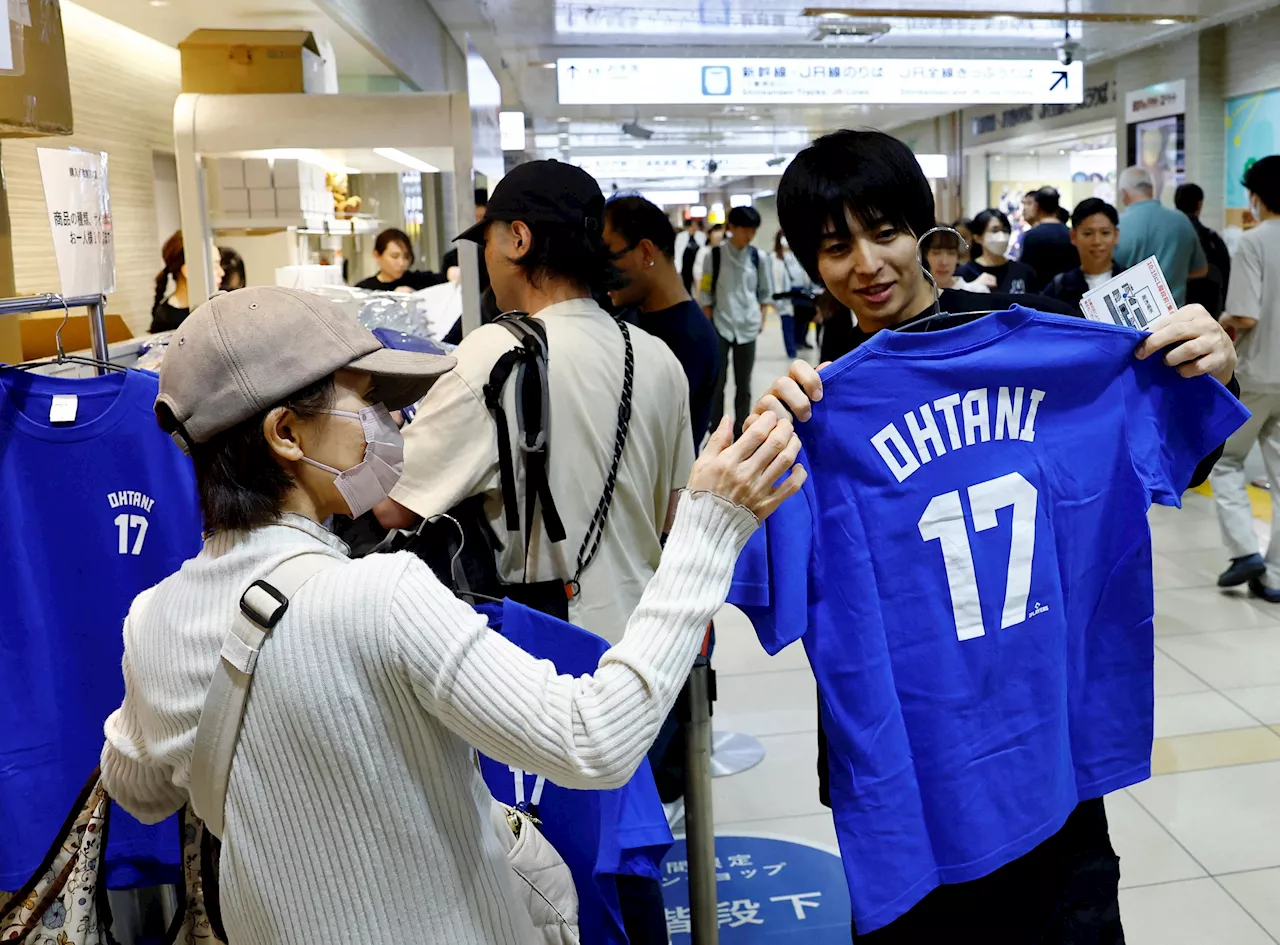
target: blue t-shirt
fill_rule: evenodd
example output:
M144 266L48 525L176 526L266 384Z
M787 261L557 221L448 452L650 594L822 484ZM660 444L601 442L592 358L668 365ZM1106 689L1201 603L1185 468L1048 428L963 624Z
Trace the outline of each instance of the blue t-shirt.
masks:
M953 329L921 333L882 331L824 372L824 397L802 432L811 479L753 538L739 562L731 599L747 612L770 653L802 636L820 688L820 709L829 743L832 806L859 932L869 932L895 920L938 884L974 880L1019 857L1059 830L1078 803L1148 778L1153 725L1153 591L1147 510L1152 501L1176 506L1198 462L1240 426L1248 412L1215 379L1183 379L1157 357L1136 361L1140 332L1014 307Z
M157 426L152 409L158 386L156 376L137 372L86 379L63 379L0 368L0 632L0 660L7 677L0 689L0 889L17 890L37 867L101 754L104 722L124 698L122 625L133 597L169 575L201 548L201 519L191 463ZM116 887L176 881L180 852L175 821L146 828L116 805L112 810L107 855L109 884ZM75 420L69 423L49 423L53 395L76 397Z
M573 875L579 898L580 937L584 943L627 944L614 876L629 875L660 879L659 864L674 841L647 761L643 761L627 786L606 792L564 789L531 774L521 773L481 755L481 770L493 796L509 804L535 801L543 833L565 860ZM500 610L491 604L477 608L489 618L491 627L531 655L551 661L559 673L577 676L593 674L610 644L592 633L507 599Z

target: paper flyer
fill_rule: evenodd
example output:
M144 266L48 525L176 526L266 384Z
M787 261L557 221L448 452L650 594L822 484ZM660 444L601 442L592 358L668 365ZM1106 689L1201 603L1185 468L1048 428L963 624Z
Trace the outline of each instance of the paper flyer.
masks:
M1151 256L1083 296L1081 303L1082 313L1090 320L1119 325L1148 331L1163 318L1174 313L1177 306L1156 257Z

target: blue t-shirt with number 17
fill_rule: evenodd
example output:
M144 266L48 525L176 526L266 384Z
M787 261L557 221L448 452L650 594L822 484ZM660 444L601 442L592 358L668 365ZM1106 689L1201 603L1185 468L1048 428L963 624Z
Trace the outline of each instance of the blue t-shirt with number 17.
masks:
M1157 357L1136 361L1140 332L1015 308L955 328L925 333L883 331L824 372L824 397L801 431L811 480L754 537L739 562L731 599L750 616L765 647L772 652L801 637L818 681L829 748L832 806L858 930L865 933L892 922L939 884L974 880L1017 858L1059 830L1076 804L1149 777L1153 703L1152 557L1146 513L1152 501L1176 506L1197 465L1247 419L1248 413L1215 379L1183 379Z

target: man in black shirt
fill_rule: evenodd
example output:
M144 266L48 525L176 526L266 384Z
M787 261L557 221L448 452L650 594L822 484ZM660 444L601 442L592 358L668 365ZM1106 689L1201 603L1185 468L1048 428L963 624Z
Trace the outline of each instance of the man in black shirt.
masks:
M1060 219L1059 193L1054 187L1044 187L1034 193L1034 216L1032 228L1023 236L1021 262L1035 269L1037 286L1048 286L1058 274L1075 269L1079 264L1079 256L1072 242L1069 229Z
M613 304L627 313L628 320L664 341L680 361L689 383L689 404L695 451L699 449L707 432L719 362L719 341L715 328L686 290L674 256L675 233L665 212L640 196L612 198L606 205L604 239L614 256L614 264L626 282L622 287L609 293Z
M845 351L834 341L824 347L824 356L842 356L879 330L897 330L935 314L939 305L921 267L916 236L934 226L934 201L929 185L905 144L878 131L844 131L823 137L793 159L778 188L778 215L794 252L811 277L853 313ZM864 936L854 927L854 941L890 945L929 941L1052 942L1056 945L1118 945L1123 941L1118 902L1119 865L1110 843L1102 797L1083 800L1058 832L1027 854L974 881L938 887L897 920ZM1239 395L1234 377L1235 351L1230 338L1202 307L1190 306L1180 309L1135 350L1138 358L1160 355L1184 375L1211 374ZM797 360L788 375L777 380L755 407L753 417L767 410L804 421L812 416L812 402L822 399L822 382L817 370ZM819 780L824 802L828 802L824 738L819 727ZM932 322L926 330L950 327L981 316L970 311ZM1199 464L1194 481L1202 482L1221 453L1221 447Z
M1204 201L1204 193L1201 187L1193 183L1179 185L1175 193L1175 207L1189 218L1195 228L1209 265L1208 275L1188 280L1188 301L1195 301L1205 305L1215 317L1220 316L1226 299L1231 269L1231 257L1225 242L1219 234L1203 224L1200 218Z

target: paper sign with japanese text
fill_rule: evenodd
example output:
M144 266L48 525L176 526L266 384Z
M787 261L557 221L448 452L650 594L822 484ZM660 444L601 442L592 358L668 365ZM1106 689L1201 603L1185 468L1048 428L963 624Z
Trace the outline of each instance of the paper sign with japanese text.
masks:
M37 151L60 279L61 294L66 298L90 295L105 295L114 291L116 278L108 179L108 157L107 153L68 149L37 148Z
M1084 295L1080 303L1083 314L1090 320L1150 331L1157 322L1178 309L1173 296L1156 257L1151 256Z

